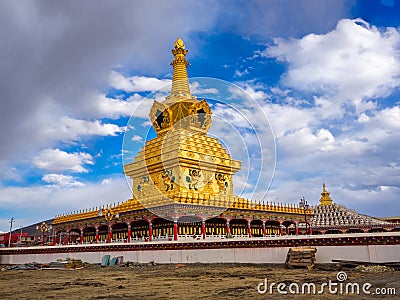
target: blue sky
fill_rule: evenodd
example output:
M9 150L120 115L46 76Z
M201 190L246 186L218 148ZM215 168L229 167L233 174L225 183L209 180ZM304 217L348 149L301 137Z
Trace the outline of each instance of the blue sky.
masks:
M0 6L0 71L1 126L0 163L0 230L7 231L10 217L16 218L16 227L53 217L57 214L127 200L131 194L122 171L122 142L129 118L134 111L133 128L146 130L147 109L152 102L144 98L169 83L171 76L172 45L180 35L188 48L189 76L217 78L241 87L252 99L210 93L209 97L221 101L248 113L249 122L256 126L261 139L272 128L276 143L276 170L266 200L297 204L302 195L312 204L318 204L323 181L335 201L360 212L376 216L400 215L400 173L400 4L400 0L364 1L316 1L305 1L143 1L1 1ZM228 135L223 135L233 157L240 156L241 145ZM210 83L198 79L192 88L199 95L205 95ZM132 147L141 147L144 136L130 137ZM237 187L247 186L240 175L236 180ZM229 112L216 108L216 118ZM262 145L265 151L272 151L268 141ZM262 188L270 186L268 179L260 182ZM215 134L223 127L215 120ZM255 154L253 163L260 160Z

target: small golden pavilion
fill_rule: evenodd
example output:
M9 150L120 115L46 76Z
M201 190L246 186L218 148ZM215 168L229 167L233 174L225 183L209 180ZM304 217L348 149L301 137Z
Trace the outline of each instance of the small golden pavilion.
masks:
M199 100L191 94L187 71L188 63L186 56L188 51L180 37L174 43L172 67L173 73L171 92L163 102L154 101L149 116L157 135L154 139L148 140L132 163L124 165L124 173L132 179L132 198L122 203L88 209L73 213L58 215L52 223L59 243L93 243L118 241L122 242L168 240L223 238L237 236L260 237L270 235L277 235L305 233L307 226L298 226L313 215L312 209L305 209L298 206L279 203L257 203L234 195L232 176L241 169L241 162L233 159L216 138L207 135L212 119L212 112L206 100Z

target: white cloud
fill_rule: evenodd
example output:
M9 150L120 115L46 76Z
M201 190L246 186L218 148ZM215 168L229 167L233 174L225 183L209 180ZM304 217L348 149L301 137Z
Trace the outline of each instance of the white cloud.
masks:
M60 128L61 132L66 134L67 137L74 140L78 138L78 136L87 135L111 136L115 136L118 133L124 132L124 129L114 124L103 124L98 120L93 121L81 120L71 118L67 117L62 117L60 124Z
M133 135L131 139L131 141L138 142L139 142L143 141L143 138L141 136L137 135Z
M281 146L283 150L297 156L312 153L316 151L331 151L335 149L335 140L332 134L329 130L323 128L318 130L314 133L308 126L294 132L288 134L284 137L279 140L279 146Z
M332 104L324 97L315 97L316 107L293 107L289 103L277 104L268 103L263 105L263 109L271 122L277 141L277 171L275 175L272 188L267 196L267 200L273 200L276 196L283 202L297 203L298 199L304 194L312 204L318 204L319 192L317 188L324 180L328 185L336 202L369 214L386 215L392 214L391 209L385 209L381 203L390 203L396 199L395 195L399 188L398 179L400 172L397 162L398 158L397 150L400 146L400 108L396 106L387 108L379 111L377 105L364 100L363 104L370 105L369 111L355 118L353 112L349 112L342 108L342 118L338 118L336 113L332 114ZM260 118L256 113L252 119L256 120Z
M271 104L267 104L262 107L266 115L270 122L274 132L276 138L280 138L288 133L296 131L308 126L310 126L320 122L317 117L318 113L318 109L298 108L287 105Z
M0 86L1 99L0 121L2 130L2 139L9 141L0 147L0 159L13 162L20 157L27 157L31 150L53 147L57 134L53 134L50 128L51 141L48 137L48 127L53 127L58 119L66 115L72 118L93 118L108 117L112 111L115 119L120 111L129 116L132 111L124 106L122 101L114 103L119 107L110 111L99 108L100 103L89 98L98 91L107 89L106 83L112 69L122 65L125 70L140 70L140 74L135 75L166 73L171 71L169 64L172 58L171 49L179 31L194 57L202 42L192 34L198 30L207 32L214 26L217 14L221 6L216 4L175 1L164 3L157 3L157 10L150 1L138 1L117 5L102 1L101 5L84 4L77 9L73 3L64 3L61 10L59 4L47 5L39 3L8 4L1 2L0 35L3 42L0 51L2 62ZM24 82L24 88L15 89L17 82ZM161 27L155 20L161 20L169 18ZM137 89L147 89L142 84L135 82ZM46 106L50 106L47 114L42 112ZM26 148L26 142L29 138L30 146ZM178 6L181 13L175 15ZM196 18L201 18L202 22L198 22ZM114 20L109 23L104 20ZM169 17L175 14L174 18Z
M96 94L93 98L93 106L90 112L85 113L85 115L97 118L110 118L117 119L121 117L125 117L134 115L136 117L143 118L147 118L152 105L153 105L154 100L163 101L165 96L164 94L152 94L151 97L143 97L136 93L135 93L125 100L120 99L116 98L111 98L107 97L103 94Z
M6 180L21 181L23 176L22 175L22 171L14 167L4 166L0 166L2 170L2 171L0 174L0 183L2 179L3 180Z
M72 118L64 116L54 124L48 124L42 129L41 138L46 138L51 140L68 142L80 140L84 136L91 136L95 135L100 136L115 136L119 133L124 132L124 128L117 125L108 123L104 124L98 120L91 121L79 119Z
M244 111L239 110L233 106L231 106L224 104L216 103L214 106L212 120L213 121L212 125L212 129L216 129L220 130L224 129L222 127L228 125L234 128L246 128L250 129L252 125L252 120L249 120L247 115L244 114Z
M202 87L198 81L194 81L189 83L191 93L195 95L204 94L218 94L219 92L217 88L208 88Z
M387 108L377 113L376 114L372 121L372 122L376 123L374 125L379 127L377 128L384 128L385 130L389 130L393 132L399 132L400 130L400 106L396 106L391 108Z
M283 92L279 90L273 90L273 97L286 97L276 103L264 102L260 111L255 108L250 98L240 95L238 88L231 91L232 99L241 99L239 111L256 127L260 135L267 134L268 130L263 114L262 110L271 122L277 143L277 167L272 189L267 195L266 200L273 200L276 196L283 202L296 203L303 193L313 204L317 204L320 192L318 188L324 181L330 186L336 201L347 206L370 214L389 215L392 210L385 210L377 199L386 199L380 201L395 201L395 191L399 191L398 178L400 170L397 166L398 156L397 150L400 146L400 108L396 106L379 111L376 103L366 99L359 105L366 107L358 111L369 110L358 117L354 115L354 109L344 106L336 110L330 98L326 96L314 96L315 106L292 105L301 100L287 101L288 93L297 93L294 89ZM229 110L220 112L230 123L240 122ZM249 89L264 93L265 88L254 83L247 82ZM249 146L242 147L237 141L233 149L241 148L242 152ZM242 160L243 154L234 153L233 158ZM223 137L234 141L231 136L224 133ZM359 195L353 199L355 191L359 191ZM216 105L214 111L218 112L220 108ZM263 148L271 147L263 143ZM244 162L243 169L248 168ZM257 191L252 198L256 199ZM240 172L239 177L246 174ZM255 173L251 170L250 177Z
M112 183L112 179L110 178L105 178L107 179L103 179L101 182L102 186L103 185L111 184Z
M92 156L88 153L81 152L69 153L63 151L58 149L47 149L40 152L38 156L34 157L33 162L36 167L43 169L47 171L55 172L72 171L70 172L84 173L89 171L82 165L87 164L92 165L94 164Z
M241 88L235 87L233 86L228 88L228 89L231 94L232 99L243 99L244 96L249 97L250 97L255 100L262 103L269 99L271 97L258 86L253 84L252 82L238 82L238 86Z
M130 116L137 108L147 98L144 98L138 94L135 93L125 100L115 98L117 99L107 97L103 94L95 94L93 101L93 106L91 112L89 112L93 117L100 118L110 118L117 119L122 116L123 117Z
M359 19L355 20L342 19L338 23L336 28L329 33L320 35L310 34L300 39L285 40L281 39L275 39L275 45L266 49L266 55L288 63L288 70L282 80L285 85L304 91L321 93L339 105L349 101L356 106L361 106L363 98L380 97L387 96L394 88L400 86L400 55L399 51L400 41L400 32L394 28L386 28L383 32ZM371 108L366 106L364 110Z
M247 70L246 68L243 72L239 70L235 70L235 77L241 77L245 75L249 74L248 68Z
M69 175L57 174L47 174L42 177L43 181L52 185L60 187L69 187L80 186L84 186L84 184L83 183L76 180L75 177Z
M288 89L282 89L278 87L273 87L269 89L271 90L270 91L274 94L282 97L286 97L290 92L290 90Z
M131 193L126 182L125 177L121 175L112 178L112 184L90 183L86 183L85 186L77 185L64 186L61 188L55 185L44 187L45 186L20 187L0 187L0 193L2 196L0 200L0 207L10 215L15 217L18 224L24 226L53 217L57 214L70 212L88 208L97 207L101 205L126 201L131 197ZM0 219L0 229L6 229L9 225L5 219ZM52 176L55 183L57 181L56 177ZM24 220L24 223L20 223Z
M160 79L152 77L136 76L126 77L116 71L112 71L109 77L109 84L114 88L128 92L138 92L155 91L159 89L166 91L170 91L171 85L171 80L167 79Z
M152 126L152 124L150 120L147 120L143 122L142 121L141 126L145 127Z
M239 174L233 177L233 185L235 189L235 191L242 192L247 189L249 189L252 191L253 191L255 187L249 182L248 177L243 174Z

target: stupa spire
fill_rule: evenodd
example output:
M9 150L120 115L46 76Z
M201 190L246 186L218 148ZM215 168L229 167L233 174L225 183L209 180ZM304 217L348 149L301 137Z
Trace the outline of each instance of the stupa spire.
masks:
M323 184L323 190L321 194L320 203L320 205L324 206L327 205L332 205L332 198L330 197L330 193L326 190L326 186L324 182Z
M172 81L171 96L174 98L190 98L190 91L187 70L189 63L185 57L188 52L185 47L183 40L179 37L174 44L174 48L172 52L174 56L174 60L170 63L173 67L173 76Z

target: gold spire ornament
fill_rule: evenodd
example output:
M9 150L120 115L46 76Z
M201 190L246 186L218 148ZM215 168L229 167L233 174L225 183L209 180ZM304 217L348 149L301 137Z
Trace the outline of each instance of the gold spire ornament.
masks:
M321 194L320 202L320 206L327 206L332 205L333 200L332 199L330 196L330 193L326 190L326 186L324 182L323 184L323 190Z
M188 52L185 48L184 43L180 37L175 41L172 53L175 59L170 63L173 67L173 74L171 91L170 95L165 98L165 101L161 102L155 101L152 107L149 116L158 137L161 136L172 130L183 128L200 133L206 133L211 125L211 110L208 104L204 99L200 101L194 96L191 95L187 71L189 64L185 57Z
M187 68L189 64L185 57L188 52L185 48L184 43L180 37L174 42L174 48L172 52L174 56L174 60L171 63L174 69L172 83L171 96L175 98L182 97L186 98L190 96L189 82L188 79Z

